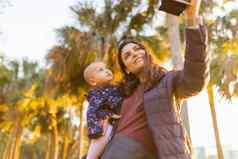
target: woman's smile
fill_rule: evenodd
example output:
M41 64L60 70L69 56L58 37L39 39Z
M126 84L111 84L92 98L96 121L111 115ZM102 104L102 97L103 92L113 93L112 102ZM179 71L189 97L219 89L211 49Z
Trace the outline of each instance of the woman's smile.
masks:
M134 64L141 62L145 61L144 60L144 58L142 57L138 57L134 60Z

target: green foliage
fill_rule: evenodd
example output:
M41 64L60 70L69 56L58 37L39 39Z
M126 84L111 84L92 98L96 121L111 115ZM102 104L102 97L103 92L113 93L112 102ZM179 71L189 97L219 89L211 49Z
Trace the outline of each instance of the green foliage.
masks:
M231 100L233 96L236 97L237 95L237 82L238 78L237 65L238 42L237 37L238 37L237 32L238 24L237 20L238 16L238 10L232 10L223 16L220 16L212 20L208 20L209 36L209 51L212 55L211 70L211 81L218 89L222 96L227 99ZM221 9L225 9L222 6Z

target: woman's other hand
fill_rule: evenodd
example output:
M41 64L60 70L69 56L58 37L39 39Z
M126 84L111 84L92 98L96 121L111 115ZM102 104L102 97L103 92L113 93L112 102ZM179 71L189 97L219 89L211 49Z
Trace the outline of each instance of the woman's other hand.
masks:
M120 119L122 117L120 115L114 114L111 116L111 118L116 119Z
M104 119L106 120L102 120L103 130L103 136L106 134L109 124L108 118Z

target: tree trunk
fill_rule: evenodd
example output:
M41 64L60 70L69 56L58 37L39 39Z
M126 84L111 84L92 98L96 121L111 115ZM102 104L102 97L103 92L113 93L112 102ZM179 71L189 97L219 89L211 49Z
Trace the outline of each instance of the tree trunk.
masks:
M79 139L80 139L79 154L79 159L83 156L82 154L83 144L82 140L83 136L83 106L82 104L80 111L80 135Z
M56 117L53 117L53 123L54 121L53 125L53 129L52 133L53 137L53 146L52 144L53 148L53 154L52 159L58 159L59 155L59 142L58 129L57 124Z
M167 20L168 34L170 45L171 50L173 67L175 70L179 70L183 69L184 62L183 61L181 44L179 28L179 24L178 17L170 14L167 14ZM188 112L187 103L188 102L184 101L181 112L182 119L185 127L190 138L190 132L189 119Z
M82 142L78 141L76 144L77 149L76 156L77 154L77 159L81 159L80 156L80 143Z
M66 131L64 135L64 139L63 154L63 159L68 159L69 157L69 147L70 141L69 136L67 132Z
M174 69L182 69L183 67L183 62L182 51L180 35L179 28L179 24L178 17L168 14L167 15L167 20L168 34L170 45L171 53L172 57L172 61Z
M12 155L14 155L13 159L19 159L20 158L21 144L21 137L23 128L22 130L21 126L18 125L16 130L14 148L14 154Z
M9 151L9 155L7 156L8 158L6 159L14 159L14 155L15 145L15 140L17 139L15 139L17 131L17 126L16 125L18 124L15 124L13 128L13 130L11 134L11 143L9 148L10 150Z
M86 108L88 103L85 101L84 101L81 107L80 118L80 151L79 158L83 157L87 152L88 148L88 140L86 128L86 119L85 121L86 117Z
M215 108L214 98L213 87L211 83L210 82L207 88L208 95L210 107L212 118L213 126L216 142L217 153L218 159L224 159L223 151L222 148L220 139L218 126L217 121L216 113Z
M13 151L14 141L13 140L15 139L12 139L9 149L8 153L9 151L9 154L7 154L7 159L12 159L13 157Z
M13 143L13 139L14 138L10 137L8 143L7 141L7 145L4 151L3 155L3 159L10 159L11 155L12 148L11 150Z
M52 141L52 136L50 132L48 135L48 139L47 142L48 140L47 145L45 156L45 159L50 159L50 155L52 150L51 151L52 146L51 146L53 142Z

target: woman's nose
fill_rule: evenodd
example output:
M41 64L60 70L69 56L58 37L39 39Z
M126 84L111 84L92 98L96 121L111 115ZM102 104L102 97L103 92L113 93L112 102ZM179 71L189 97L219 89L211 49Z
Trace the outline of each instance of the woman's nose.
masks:
M135 51L133 54L133 58L136 58L137 57L137 53Z

